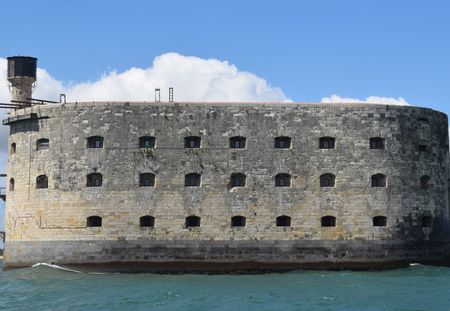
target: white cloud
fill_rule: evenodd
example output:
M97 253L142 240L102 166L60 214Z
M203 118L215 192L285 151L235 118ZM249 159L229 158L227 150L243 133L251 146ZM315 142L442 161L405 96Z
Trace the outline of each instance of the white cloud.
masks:
M65 87L64 91L67 95L69 101L116 100L143 100L150 101L154 100L154 88L161 88L161 100L168 100L168 88L173 86L175 100L190 101L290 101L280 89L269 85L267 81L251 73L242 71L225 61L184 56L176 53L166 53L155 58L152 66L145 68L133 68L121 73L114 71L105 74L98 81L82 83Z
M328 97L323 97L321 100L322 103L363 103L372 104L395 105L410 105L404 98L400 97L398 98L388 97L370 96L365 99L352 98L348 97L342 97L338 95L334 94Z
M152 66L145 68L131 68L121 73L112 71L101 76L97 81L69 84L56 80L45 70L38 68L37 75L37 87L33 95L34 97L54 100L58 99L59 93L66 93L69 102L78 101L123 100L141 100L150 101L154 100L154 88L161 88L161 100L168 100L168 87L174 87L175 100L190 101L278 101L287 102L291 101L279 88L269 85L266 80L248 72L241 71L235 66L225 61L184 56L176 53L166 53L155 58ZM9 93L6 80L6 59L0 58L0 101L9 102Z

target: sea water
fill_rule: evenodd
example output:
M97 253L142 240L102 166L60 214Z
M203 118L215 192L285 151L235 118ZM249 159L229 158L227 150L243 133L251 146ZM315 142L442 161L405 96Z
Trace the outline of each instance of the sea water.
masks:
M424 266L416 265L401 269L372 272L330 271L299 271L281 274L243 275L168 275L146 274L87 274L60 270L50 266L40 265L30 268L0 272L0 310L202 310L369 310L450 310L450 268Z

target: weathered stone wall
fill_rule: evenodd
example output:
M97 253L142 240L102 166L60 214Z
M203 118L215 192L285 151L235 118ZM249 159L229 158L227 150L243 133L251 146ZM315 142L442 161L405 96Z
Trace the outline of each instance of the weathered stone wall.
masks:
M445 240L449 238L448 182L448 135L446 115L429 109L405 106L343 104L329 105L322 104L116 103L77 103L41 106L19 110L10 117L37 112L38 118L11 123L9 144L16 143L16 152L9 157L7 178L15 178L15 190L9 192L6 207L6 244L5 265L18 260L19 252L8 258L8 246L24 241L177 240L242 241L319 240ZM86 188L86 175L95 172L103 173L103 187ZM229 189L231 173L244 173L247 177L246 187ZM201 187L184 187L184 175L193 172L202 174ZM275 176L278 172L292 175L291 188L275 188ZM156 175L155 187L139 187L139 173L152 172ZM152 149L138 149L138 138L145 135L156 136L156 147ZM246 149L229 149L229 139L232 135L247 137ZM201 149L184 149L184 136L201 136ZM320 187L319 180L322 173L336 174L336 186L328 188ZM371 175L381 173L387 176L387 188L371 188ZM104 137L104 148L88 150L86 138L96 135ZM276 136L292 137L292 146L289 150L273 148ZM325 136L336 137L336 149L319 149L319 138ZM86 216L99 215L104 219L102 228L86 228ZM382 150L369 149L369 140L372 136L385 138L386 149ZM139 216L150 215L155 216L155 228L139 228ZM185 216L201 216L200 228L185 228ZM230 227L230 218L236 215L246 216L247 227ZM292 218L291 227L276 227L275 218L285 214ZM49 189L36 189L36 176L46 174L49 180ZM321 227L320 218L326 215L336 216L336 227ZM387 227L373 227L372 216L387 216ZM36 150L36 140L47 137L50 141L49 150ZM431 177L429 189L420 189L420 178L423 174ZM432 228L422 228L421 216L433 216ZM427 151L420 151L418 145L427 145Z
M319 268L323 269L346 268L357 269L402 267L414 263L449 265L450 259L450 242L433 241L347 240L265 240L261 241L243 240L226 241L190 240L144 240L52 241L31 241L9 242L8 253L16 259L14 262L8 261L7 268L31 266L37 262L55 263L73 267L78 270L138 272L146 271L167 273L168 272L235 272L282 271L305 268Z

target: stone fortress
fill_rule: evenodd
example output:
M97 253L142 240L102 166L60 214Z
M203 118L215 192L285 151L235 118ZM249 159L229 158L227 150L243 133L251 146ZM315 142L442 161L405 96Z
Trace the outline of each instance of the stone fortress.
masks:
M39 262L49 262L70 267L109 271L197 272L244 272L281 271L302 268L378 268L402 266L415 262L447 265L450 261L450 241L448 181L448 122L446 114L426 108L372 104L272 103L128 102L81 102L32 104L31 88L36 76L36 58L12 57L8 59L8 73L13 103L23 103L2 122L10 127L7 178L5 268L24 267Z

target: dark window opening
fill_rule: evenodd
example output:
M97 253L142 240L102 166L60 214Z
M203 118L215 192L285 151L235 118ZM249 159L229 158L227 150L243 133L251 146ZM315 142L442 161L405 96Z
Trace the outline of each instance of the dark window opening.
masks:
M154 227L155 223L155 218L152 216L150 216L146 215L148 216L143 216L139 218L139 223L140 227Z
M143 137L139 137L139 148L154 148L155 146L155 137L149 136L141 136Z
M377 137L372 137L374 138L370 138L370 149L385 149L385 140L383 138Z
M185 221L185 225L187 228L192 227L200 227L200 224L201 218L197 216L188 216Z
M188 187L199 187L201 182L201 175L197 173L190 173L186 175L185 176L185 186Z
M327 174L322 174L320 177L320 186L323 187L335 187L335 175L334 175L330 173L325 173Z
M37 189L41 189L48 188L48 179L46 175L39 175L36 179L36 187Z
M335 138L331 137L321 137L319 140L319 148L322 149L334 149L335 147Z
M276 219L276 226L279 227L290 227L291 225L291 217L284 215L280 216L279 215Z
M231 175L230 180L231 187L245 187L246 183L246 175L245 175L241 173L236 173Z
M104 138L100 136L90 136L92 137L88 137L87 142L87 148L103 148L103 142Z
M422 117L418 119L420 121L418 122L428 123L428 119L424 117Z
M246 225L246 218L242 216L233 216L231 219L231 226L234 227L245 227Z
M428 150L428 146L424 144L419 144L418 146L418 150L421 152L426 152Z
M282 173L275 175L275 186L278 187L290 187L291 183L291 175L283 173Z
M37 140L37 147L36 145L37 150L45 150L49 148L49 139L43 138Z
M321 219L321 226L324 227L335 227L336 225L336 217L332 216L323 216Z
M14 178L11 178L9 182L9 191L14 191L15 185L15 183Z
M432 225L432 217L430 216L423 216L421 219L422 228L423 227L430 228Z
M426 175L422 175L424 176L421 176L420 181L420 185L421 189L429 189L430 185L430 177Z
M16 152L16 143L12 143L10 149L10 154L15 154Z
M236 149L245 148L246 146L246 139L245 137L235 136L230 138L230 148Z
M190 137L185 137L184 141L185 143L185 148L200 148L201 142L201 138L197 136L188 136Z
M371 186L374 187L386 187L386 176L382 174L374 174L376 175L372 175L371 180Z
M384 216L377 216L373 217L373 226L376 227L385 227L387 224L387 218Z
M98 216L89 216L91 217L87 217L86 227L101 227L102 225L102 217Z
M275 140L274 144L275 148L282 149L287 149L291 148L291 138L289 137L282 136L280 137L276 137Z
M98 173L92 173L87 176L87 182L86 186L89 187L101 187L102 185L102 174Z
M154 187L155 181L155 175L151 173L143 173L139 175L139 186L142 187Z

